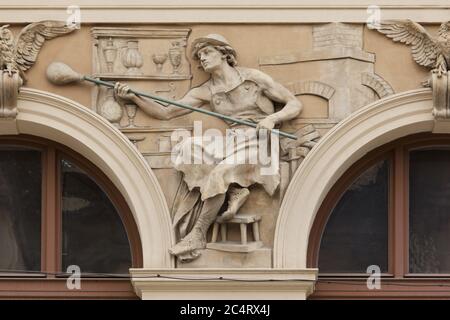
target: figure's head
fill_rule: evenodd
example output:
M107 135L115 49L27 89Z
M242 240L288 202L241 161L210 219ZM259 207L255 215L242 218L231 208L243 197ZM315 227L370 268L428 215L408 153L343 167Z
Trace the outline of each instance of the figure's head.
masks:
M194 59L198 59L201 63L203 68L207 71L216 65L217 61L213 61L215 57L219 56L221 60L225 60L229 65L233 67L237 65L236 57L236 53L227 40L223 36L216 34L209 34L209 35L194 40L192 47L192 55ZM209 65L204 61L211 60Z
M438 35L441 37L442 37L447 40L448 39L450 38L450 21L449 21L442 23L438 31Z
M0 27L0 39L6 40L7 41L11 40L13 36L12 37L12 32L8 29L9 25L4 25Z

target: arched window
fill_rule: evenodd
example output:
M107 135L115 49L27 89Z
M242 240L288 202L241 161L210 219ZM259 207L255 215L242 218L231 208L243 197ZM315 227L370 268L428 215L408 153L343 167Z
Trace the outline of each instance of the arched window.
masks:
M46 297L79 297L104 298L108 297L135 298L128 274L128 268L142 266L142 251L138 231L130 210L120 193L102 172L86 159L68 148L54 142L30 136L7 137L3 135L0 139L0 296L15 297L39 296ZM72 275L73 270L79 270L82 276L81 289L70 290L66 285L68 276Z
M355 298L380 297L450 297L450 135L419 134L401 139L372 151L352 166L337 182L322 203L317 215L310 234L308 252L308 267L319 267L319 278L313 298L351 297ZM374 271L380 271L380 281L377 280Z

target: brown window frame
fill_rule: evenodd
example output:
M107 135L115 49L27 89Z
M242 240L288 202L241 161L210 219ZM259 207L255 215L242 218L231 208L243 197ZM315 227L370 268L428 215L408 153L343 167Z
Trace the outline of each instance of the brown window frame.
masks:
M60 160L64 158L72 162L89 175L101 188L105 192L120 216L129 240L133 268L141 268L143 264L142 246L140 240L139 231L130 209L121 193L101 170L84 157L68 147L53 141L28 135L21 135L17 136L0 136L0 145L13 145L38 150L42 153L42 187L41 250L41 272L31 273L0 273L0 298L101 298L137 299L132 287L130 279L126 278L82 275L81 290L70 290L66 287L67 275L61 268L62 261L61 250L62 227L61 220L62 212L61 207Z
M307 267L317 269L321 238L329 218L334 208L347 189L360 174L379 161L386 159L391 159L389 189L388 236L388 272L381 274L381 289L368 290L366 283L369 274L352 274L348 273L320 274L314 294L309 298L314 299L347 298L441 298L450 298L450 274L409 274L409 152L416 149L432 147L450 147L450 135L422 133L402 138L375 149L356 162L342 175L331 189L323 201L318 211L309 236L307 259Z

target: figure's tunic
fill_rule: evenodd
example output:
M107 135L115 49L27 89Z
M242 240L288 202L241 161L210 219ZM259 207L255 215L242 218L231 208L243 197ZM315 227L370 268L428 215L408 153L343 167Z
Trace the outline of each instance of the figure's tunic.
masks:
M235 183L243 187L247 187L256 183L261 184L270 195L274 193L279 183L280 179L278 168L270 174L263 174L262 167L270 167L270 163L261 163L257 146L267 147L268 143L264 143L258 139L255 128L230 123L231 129L227 129L227 138L213 139L206 141L200 137L192 137L186 139L173 148L176 153L175 169L183 172L185 181L190 191L197 186L200 190L201 198L204 200L227 191L230 184ZM263 90L252 76L252 69L237 68L241 78L240 84L227 92L214 92L211 88L209 81L203 85L210 87L211 95L211 107L213 111L239 119L257 123L263 119L269 114L274 112L273 102L263 94ZM269 153L264 149L263 156ZM269 160L270 154L265 158Z

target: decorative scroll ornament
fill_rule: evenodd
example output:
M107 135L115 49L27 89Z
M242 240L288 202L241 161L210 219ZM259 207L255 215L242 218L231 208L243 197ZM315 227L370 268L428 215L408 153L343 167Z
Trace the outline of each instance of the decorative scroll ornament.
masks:
M15 118L17 114L17 100L19 89L26 81L25 72L33 66L40 50L45 41L71 32L76 28L66 26L65 22L53 21L41 21L29 25L23 28L16 40L6 24L0 28L0 75L0 118Z
M431 79L424 84L431 87L433 91L433 114L437 120L446 120L450 119L450 108L449 89L448 72L450 68L450 21L442 23L439 29L437 38L433 38L421 25L410 20L395 22L383 22L378 29L378 31L393 39L393 41L404 43L411 46L413 59L420 65L431 68Z
M448 71L441 76L436 72L433 71L430 80L428 81L428 85L431 86L433 94L433 115L436 120L446 120L450 119L450 79Z

